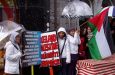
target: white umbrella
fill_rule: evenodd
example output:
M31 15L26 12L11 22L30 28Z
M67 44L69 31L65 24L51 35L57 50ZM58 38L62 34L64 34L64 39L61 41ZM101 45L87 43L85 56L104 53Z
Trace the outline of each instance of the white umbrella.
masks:
M65 6L64 10L63 8L62 16L66 16L70 18L71 16L71 18L83 16L89 16L93 15L92 10L88 5L88 4L85 3L85 2L77 0L72 1L74 2L70 2L66 5L68 6Z
M12 32L21 30L22 28L20 25L12 21L7 20L7 21L0 22L0 49L4 47L5 43L10 39L8 37Z
M85 2L77 0L72 1L74 2L69 2L64 8L62 14L62 16L69 18L77 18L77 25L78 27L77 28L79 29L79 17L83 17L86 16L84 17L93 15L92 10L88 5L88 4L85 3Z

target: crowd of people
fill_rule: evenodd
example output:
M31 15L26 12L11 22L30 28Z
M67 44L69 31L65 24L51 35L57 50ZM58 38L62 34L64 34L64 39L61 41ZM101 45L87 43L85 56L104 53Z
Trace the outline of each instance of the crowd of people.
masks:
M83 53L86 54L82 51L86 51L84 50L83 50L85 46L80 45L82 42L84 45L85 40L83 41L82 41L83 39L80 40L80 35L81 35L79 30L74 29L76 28L71 29L68 31L66 31L66 29L62 27L60 27L57 32L59 47L61 66L61 67L57 69L59 69L56 74L61 75L76 75L76 63L79 58L78 59L79 55L78 49L82 49L81 52L81 58L83 59L85 55L83 55ZM20 47L19 47L21 43L20 44L20 39L21 37L19 33L17 32L15 32L11 34L10 39L6 44L5 47L5 67L4 69L5 75L19 75L20 73L19 69L21 56L24 55L21 52Z
M75 28L70 29L67 31L66 32L65 28L61 27L58 29L58 36L59 48L62 62L61 60L61 62L62 64L60 73L62 73L57 75L76 75L76 66L77 60L87 59L91 58L87 45L88 40L90 40L93 35L91 31L91 28L88 27L83 29L80 31Z
M71 29L67 31L66 30L65 28L61 27L60 27L57 32L57 34L59 46L60 57L61 65L60 67L54 67L54 71L55 75L76 75L76 66L77 60L88 59L90 59L91 58L90 53L88 49L87 43L89 39L90 40L93 35L90 27L87 27L80 30L78 30L75 28ZM21 38L19 33L17 32L15 32L11 34L10 39L6 44L5 47L5 68L4 70L5 74L3 75L20 75L20 70L19 72L20 65L20 61L21 57L23 54L21 53L20 44L20 38ZM112 23L111 27L111 31L113 38L115 38L115 22L114 20L110 23ZM114 40L114 44L115 43L115 39L112 40Z

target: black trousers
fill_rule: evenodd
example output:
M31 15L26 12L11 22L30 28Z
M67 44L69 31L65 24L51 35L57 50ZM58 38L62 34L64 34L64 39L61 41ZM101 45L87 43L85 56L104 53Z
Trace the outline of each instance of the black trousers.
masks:
M66 63L66 58L62 58L61 61L61 66L62 64L61 68L60 75L69 75L69 64Z
M77 54L71 54L71 62L69 66L69 75L76 75L76 66L78 58L79 55Z
M61 66L57 66L53 67L54 69L54 75L69 75L69 64L66 63L66 58L62 58L61 61Z

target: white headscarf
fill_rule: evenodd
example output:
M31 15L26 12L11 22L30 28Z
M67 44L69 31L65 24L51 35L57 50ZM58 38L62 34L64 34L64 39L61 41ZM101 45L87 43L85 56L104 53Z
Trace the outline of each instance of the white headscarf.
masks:
M17 36L20 34L17 32L13 32L10 37L10 41L13 43L15 43L16 39L16 35Z
M11 45L11 43L17 46L18 48L19 49L20 49L18 44L14 41L16 41L16 36L20 34L17 32L13 32L10 37L10 41L6 43L5 47L4 47L6 50L7 46Z
M62 32L64 32L66 35L67 33L64 27L60 27L57 32L57 33Z

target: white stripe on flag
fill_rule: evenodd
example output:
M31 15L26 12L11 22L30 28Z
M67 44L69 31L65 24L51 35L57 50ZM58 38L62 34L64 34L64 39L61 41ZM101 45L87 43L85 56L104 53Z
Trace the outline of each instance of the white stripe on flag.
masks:
M108 15L109 16L111 16L111 18L113 14L113 10L114 6L112 6L109 8Z
M104 58L110 56L111 56L111 52L106 38L104 33L103 24L99 33L97 30L96 37L95 35L96 39L97 45L100 53L103 59Z

